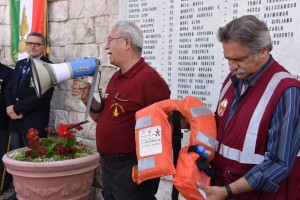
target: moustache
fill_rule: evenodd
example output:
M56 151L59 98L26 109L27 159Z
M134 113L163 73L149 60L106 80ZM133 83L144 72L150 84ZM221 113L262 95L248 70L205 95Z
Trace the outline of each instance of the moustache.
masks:
M247 72L243 69L239 68L231 72L234 73L232 74L238 75L246 73Z

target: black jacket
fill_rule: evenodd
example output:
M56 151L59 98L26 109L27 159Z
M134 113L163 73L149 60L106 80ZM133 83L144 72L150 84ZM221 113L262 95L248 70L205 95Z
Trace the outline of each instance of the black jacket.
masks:
M14 105L14 111L18 114L23 114L23 118L18 120L10 120L9 129L11 131L16 131L23 134L27 134L28 128L34 128L38 130L40 134L40 136L45 137L47 133L44 129L48 126L50 111L50 102L53 94L54 88L51 88L40 98L37 97L32 81L31 73L29 72L21 85L19 87L19 81L22 74L22 70L26 63L27 59L24 59L17 62L14 72L9 85L6 91L6 99L7 105ZM42 56L41 60L45 62L52 63L46 57Z
M7 115L6 110L7 104L6 106L5 97L5 90L10 80L11 76L14 70L0 63L0 130L8 130L9 119L10 119Z

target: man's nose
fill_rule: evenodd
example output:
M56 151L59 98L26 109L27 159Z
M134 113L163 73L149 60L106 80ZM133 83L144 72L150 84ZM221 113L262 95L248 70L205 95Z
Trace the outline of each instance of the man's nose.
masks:
M236 70L238 67L238 66L237 62L232 60L228 60L229 69L232 71Z
M106 51L107 50L109 49L109 42L106 42L104 47Z

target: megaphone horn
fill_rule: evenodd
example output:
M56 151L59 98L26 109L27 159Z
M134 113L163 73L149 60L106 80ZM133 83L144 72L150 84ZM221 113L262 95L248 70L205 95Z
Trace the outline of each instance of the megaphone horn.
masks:
M40 60L35 60L31 58L31 71L32 75L33 83L37 96L40 97L50 88L66 80L73 79L84 76L93 76L96 71L97 73L100 63L98 59L90 57L91 58L87 58L75 60L64 63L54 64L43 62Z

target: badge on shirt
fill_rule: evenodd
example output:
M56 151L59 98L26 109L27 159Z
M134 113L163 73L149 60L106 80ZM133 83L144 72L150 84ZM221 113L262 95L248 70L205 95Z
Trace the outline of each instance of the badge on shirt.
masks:
M228 104L228 100L227 99L223 99L225 100L221 100L223 101L219 104L218 109L218 114L220 117L223 116L224 113Z
M112 112L112 117L115 118L120 117L118 116L126 111L124 109L123 106L118 103L113 103L110 108L110 109Z
M103 98L105 99L110 95L108 93L104 93L104 94Z
M32 77L30 79L30 87L34 87L34 85Z

